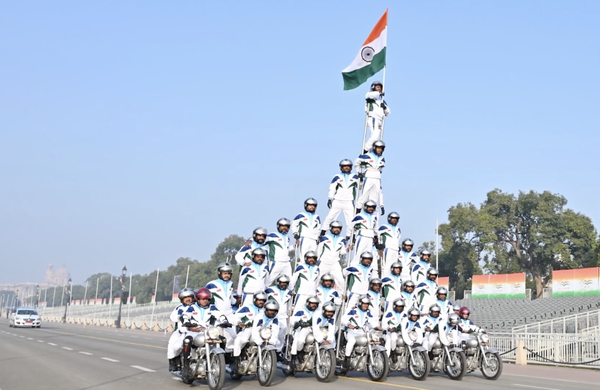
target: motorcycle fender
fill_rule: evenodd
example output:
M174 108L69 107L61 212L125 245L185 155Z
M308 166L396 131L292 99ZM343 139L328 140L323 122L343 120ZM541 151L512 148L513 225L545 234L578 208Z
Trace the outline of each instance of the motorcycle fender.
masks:
M421 346L417 346L412 348L413 351L424 352L428 352L428 351L425 347Z
M456 352L463 352L463 349L459 347L453 347L455 348L450 348L449 351Z
M371 346L373 350L376 350L386 352L387 355L387 351L384 346L378 345L373 345Z
M499 353L499 351L497 349L489 347L488 349L487 347L486 353L488 352L494 354Z
M334 345L332 344L327 344L329 345L324 345L319 347L319 348L324 350L335 349Z
M219 347L215 347L211 349L211 353L218 354L216 355L220 354L224 354L225 352L226 351Z
M272 350L276 350L276 347L270 344L267 345L263 347L262 346L262 350L266 350L268 351Z

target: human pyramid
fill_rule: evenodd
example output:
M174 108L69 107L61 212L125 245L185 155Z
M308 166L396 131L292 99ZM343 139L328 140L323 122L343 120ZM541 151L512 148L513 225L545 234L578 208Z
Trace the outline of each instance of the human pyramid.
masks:
M276 222L276 231L270 233L263 227L256 228L250 238L235 256L235 261L240 268L237 289L232 284L234 265L222 262L217 269L218 277L199 290L184 289L180 294L181 304L172 312L171 319L179 325L179 332L174 332L169 343L168 354L170 371L176 371L185 338L190 338L212 321L226 321L236 326L224 331L230 372L238 372L243 348L251 341L259 344L265 341L259 331L267 325L273 332L267 342L276 347L279 361L292 371L303 353L307 337L312 334L315 342L333 346L343 373L352 368L351 359L356 341L363 334L366 327L386 332L384 345L389 358L400 336L407 345L421 344L430 351L438 333L432 329L456 329L460 322L461 330L479 330L468 318L468 309L453 306L447 299L448 290L437 285L438 271L430 265L431 253L425 249L415 254L413 240L401 238L398 212L389 212L386 223L378 224L377 208L385 216L381 180L382 171L385 166L383 134L384 120L391 112L384 99L383 83L375 81L365 96L366 125L371 135L363 144L363 151L354 162L344 158L339 164L340 172L334 176L329 186L327 206L330 210L323 224L317 212L318 202L313 198L305 199L304 208L293 220L282 218ZM184 321L193 315L200 327L192 327ZM347 231L342 235L343 224L336 218L343 213ZM418 333L417 339L409 337L409 332ZM294 241L287 237L291 229Z

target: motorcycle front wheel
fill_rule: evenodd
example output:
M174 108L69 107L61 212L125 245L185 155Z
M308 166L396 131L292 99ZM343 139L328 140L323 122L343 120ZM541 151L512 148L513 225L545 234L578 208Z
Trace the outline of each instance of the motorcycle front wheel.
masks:
M265 387L269 386L272 382L275 376L277 367L276 363L277 359L276 350L262 350L262 364L258 367L257 371L258 381L260 385Z
M422 381L426 379L430 371L430 362L426 351L413 351L411 358L409 354L408 364L408 368L410 376L415 380Z
M389 371L389 361L386 353L379 350L373 349L372 352L373 359L368 362L367 368L367 372L370 379L377 382L384 380L387 376Z
M315 376L319 382L330 382L335 375L335 368L336 358L334 349L320 349L320 364L318 361L316 355L314 364L315 368Z
M484 377L489 380L495 380L499 378L502 372L503 368L503 362L500 357L499 353L486 352L485 356L488 362L487 366L482 358L480 362L481 367L481 371Z
M221 390L224 384L225 378L225 358L223 354L211 354L208 364L207 377L207 382L210 390Z
M453 365L448 364L447 357L444 363L445 367L445 371L450 378L454 380L461 380L465 374L466 370L466 355L462 352L450 351L449 358Z

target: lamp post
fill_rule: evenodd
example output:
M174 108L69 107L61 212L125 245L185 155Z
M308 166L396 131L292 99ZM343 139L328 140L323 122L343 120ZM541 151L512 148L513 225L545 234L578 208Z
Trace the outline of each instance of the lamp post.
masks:
M37 284L36 287L35 296L35 300L34 307L36 307L37 308L39 304L39 284Z
M19 307L19 289L17 289L16 292L15 300L15 304L14 306L15 308Z
M121 321L122 305L124 296L125 284L125 278L127 274L127 269L125 265L122 270L122 275L120 279L121 286L121 290L119 306L118 317L116 323L116 328L121 328Z
M65 303L65 309L63 318L63 322L66 323L67 315L67 310L70 300L71 295L71 291L72 281L70 277L68 280L68 287L66 293L67 297Z

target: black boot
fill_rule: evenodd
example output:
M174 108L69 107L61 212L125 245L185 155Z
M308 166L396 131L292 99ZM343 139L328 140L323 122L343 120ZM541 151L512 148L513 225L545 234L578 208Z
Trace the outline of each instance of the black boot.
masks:
M348 357L346 356L342 364L342 368L344 371L348 371L350 368L350 357Z
M175 371L177 371L177 363L175 358L173 358L168 360L169 364L169 372L171 373Z

